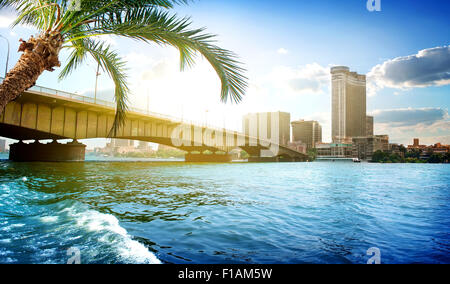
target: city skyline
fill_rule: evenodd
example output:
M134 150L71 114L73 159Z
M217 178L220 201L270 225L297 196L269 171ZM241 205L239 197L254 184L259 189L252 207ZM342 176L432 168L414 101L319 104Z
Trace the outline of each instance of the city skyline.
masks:
M296 266L286 273L280 271L280 265L327 264L450 264L450 114L450 81L449 0L323 0L319 1L209 0L0 0L0 253L0 264L157 264L155 271L170 281L205 282L243 280L271 280L281 283L280 276L296 279L300 275Z
M247 67L250 86L248 93L241 105L221 105L218 99L219 88L217 80L204 62L200 62L193 70L179 74L176 51L147 46L113 37L108 39L124 56L128 63L132 93L131 99L134 106L146 106L149 97L150 110L194 120L199 120L233 129L240 129L242 116L249 112L284 111L291 113L293 120L301 119L316 120L323 126L324 141L331 141L331 81L329 77L330 66L345 65L359 73L368 75L368 115L374 116L376 133L388 134L393 142L406 144L417 136L427 144L437 143L450 144L450 125L448 113L450 91L448 73L450 53L445 33L440 32L442 26L449 25L445 17L450 5L444 1L432 1L433 5L414 1L383 1L383 11L370 13L366 10L365 3L326 1L320 4L286 1L286 6L269 9L268 2L258 0L258 5L252 5L252 0L246 3L209 1L201 1L175 8L179 14L192 15L193 21L208 26L208 30L219 34L220 43L236 52ZM96 67L91 64L81 69L71 78L61 82L57 81L57 72L44 74L37 84L82 94L93 94ZM3 11L0 15L0 33L8 37L13 51L17 48L19 38L35 32L27 28L19 27L11 31L8 27L13 17L10 13ZM110 92L112 82L102 74L99 78L99 98L111 98L104 94ZM86 141L89 147L105 145L106 141ZM412 22L416 9L424 11L423 17ZM331 26L342 30L339 36L332 33ZM15 62L18 54L12 51L10 62ZM436 63L434 69L425 68L427 63ZM360 41L349 40L351 35L364 39ZM331 13L339 22L329 21ZM393 70L403 70L400 77ZM5 47L2 43L0 50L4 55ZM273 21L260 21L269 16ZM224 21L230 14L234 20ZM5 58L0 58L0 65L4 64ZM405 21L398 19L400 12ZM243 31L236 33L238 25ZM239 3L243 9L235 9ZM179 84L169 84L177 80ZM261 26L256 28L257 21Z

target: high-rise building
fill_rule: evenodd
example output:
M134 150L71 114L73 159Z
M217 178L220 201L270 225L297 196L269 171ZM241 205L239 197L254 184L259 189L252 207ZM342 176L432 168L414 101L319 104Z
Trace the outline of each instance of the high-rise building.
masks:
M351 72L349 68L344 66L339 66L331 68L332 80L332 138L333 142L337 143L345 141L351 141L351 137L362 137L366 135L366 76Z
M374 134L374 117L372 116L366 116L366 136L373 136Z
M294 142L301 142L306 143L307 149L311 149L315 148L317 143L322 143L322 128L320 124L316 121L307 121L301 120L292 122L292 136Z
M0 139L0 152L5 152L6 150L6 140L4 140Z
M243 134L263 140L269 140L278 143L279 145L288 146L291 139L290 134L290 113L282 112L268 112L264 113L256 113L248 114L243 117Z

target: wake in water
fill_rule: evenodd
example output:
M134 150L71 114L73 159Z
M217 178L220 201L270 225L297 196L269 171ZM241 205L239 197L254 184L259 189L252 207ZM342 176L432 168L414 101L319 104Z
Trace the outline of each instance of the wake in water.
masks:
M29 179L24 177L14 182L0 185L0 263L66 263L70 257L69 252L74 249L79 250L81 263L129 263L160 264L160 260L142 244L134 240L120 224L116 217L89 209L86 205L76 201L68 200L59 201L55 195L28 190L24 184Z

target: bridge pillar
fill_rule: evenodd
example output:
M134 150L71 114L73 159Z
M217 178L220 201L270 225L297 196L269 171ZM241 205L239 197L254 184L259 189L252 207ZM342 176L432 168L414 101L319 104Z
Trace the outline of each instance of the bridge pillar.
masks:
M66 144L61 144L54 140L53 142L46 144L42 144L37 139L34 143L26 144L21 141L17 143L10 145L10 154L9 159L13 161L22 162L55 162L78 161L85 161L85 151L86 145L82 144L75 140Z
M194 154L188 153L185 156L185 162L204 163L228 163L232 162L232 155L228 154L204 154L202 153L198 154Z

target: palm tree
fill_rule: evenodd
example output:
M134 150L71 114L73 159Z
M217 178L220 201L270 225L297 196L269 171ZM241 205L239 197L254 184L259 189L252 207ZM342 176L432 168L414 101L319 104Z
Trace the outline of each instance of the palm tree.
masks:
M203 29L190 29L191 23L190 18L178 18L176 14L171 14L169 10L177 4L187 4L188 0L20 0L0 0L0 8L12 8L17 12L18 16L13 25L24 24L36 28L40 33L35 37L31 37L26 41L22 40L18 51L23 53L15 66L6 76L0 87L0 115L8 102L15 99L24 91L33 86L43 71L51 71L60 66L59 55L62 49L71 50L67 63L59 75L60 80L66 77L85 61L87 56L91 56L112 79L115 85L116 116L110 136L114 136L118 128L123 125L127 108L127 97L129 92L125 70L125 63L117 53L100 38L105 35L115 35L148 43L173 46L179 50L181 71L193 65L196 56L199 52L214 68L221 81L221 100L226 103L228 99L236 103L241 100L247 86L247 78L243 75L245 71L237 60L235 54L215 45L214 35L205 33Z

